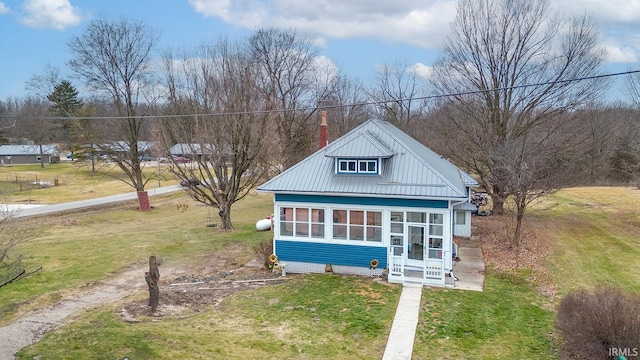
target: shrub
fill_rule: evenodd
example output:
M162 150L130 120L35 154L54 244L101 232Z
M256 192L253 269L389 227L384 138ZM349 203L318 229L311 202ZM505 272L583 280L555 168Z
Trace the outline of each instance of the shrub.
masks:
M273 244L272 240L263 240L254 248L254 252L258 261L262 263L267 269L270 264L269 257L273 252Z
M556 327L562 338L563 342L559 350L560 359L616 359L622 350L634 356L640 349L640 298L639 294L626 293L619 289L607 287L591 292L582 290L568 295L562 299L557 315Z

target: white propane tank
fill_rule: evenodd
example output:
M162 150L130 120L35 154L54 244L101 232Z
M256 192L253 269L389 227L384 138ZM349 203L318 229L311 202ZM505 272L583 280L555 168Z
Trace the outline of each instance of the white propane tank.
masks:
M263 231L270 230L271 228L271 219L272 218L268 217L267 218L257 221L256 225L256 229L259 231Z

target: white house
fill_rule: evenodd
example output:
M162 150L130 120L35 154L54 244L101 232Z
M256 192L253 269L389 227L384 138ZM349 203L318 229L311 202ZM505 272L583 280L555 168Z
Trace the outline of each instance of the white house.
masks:
M389 123L377 120L369 120L262 185L257 190L274 193L274 251L281 263L286 263L286 271L296 273L322 273L330 266L334 273L373 275L388 273L388 281L395 283L415 282L425 285L446 285L446 278L452 269L454 223L457 211L464 215L465 224L470 224L470 187L478 185L472 177Z

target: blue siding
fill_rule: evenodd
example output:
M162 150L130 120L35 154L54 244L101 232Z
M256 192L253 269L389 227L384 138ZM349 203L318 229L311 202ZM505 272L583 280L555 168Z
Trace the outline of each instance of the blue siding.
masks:
M444 209L448 208L449 202L445 200L429 200L413 199L391 198L363 197L334 196L324 195L285 194L275 194L275 201L292 202L305 202L312 203L335 204L363 205L386 206L416 207L427 208L435 208Z
M276 254L281 261L290 261L350 266L369 267L371 259L376 259L380 262L378 268L383 269L387 267L387 247L381 247L350 245L338 244L276 240Z

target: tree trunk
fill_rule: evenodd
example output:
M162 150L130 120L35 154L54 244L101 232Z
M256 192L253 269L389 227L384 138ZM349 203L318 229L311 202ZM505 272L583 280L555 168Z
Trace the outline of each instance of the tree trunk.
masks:
M503 187L499 185L494 183L491 190L492 190L489 195L491 196L492 203L491 214L502 215L505 213L504 204L509 195L505 191ZM494 171L495 173L500 172L496 168Z
M138 199L139 203L139 207L140 211L146 211L150 210L150 206L148 194L146 191L138 191L137 194Z
M521 238L522 226L523 219L525 212L525 207L523 206L518 206L517 210L516 211L516 220L514 234L512 240L512 246L518 249Z
M41 144L39 144L40 158L40 167L43 168L45 167L44 162L43 145Z
M149 272L145 272L145 280L147 283L149 290L149 305L154 313L158 307L159 301L159 271L156 256L150 256L149 261Z
M231 216L230 211L231 207L229 203L220 203L219 205L221 222L221 226L220 230L223 231L228 231L233 230L233 227L231 221Z
M491 213L493 214L500 215L504 214L504 199L503 199L499 197L492 197L493 205L492 203Z

